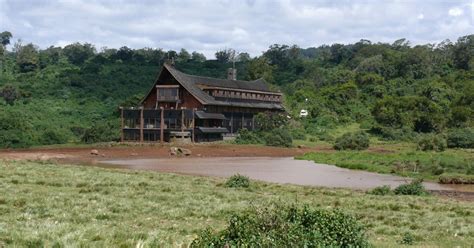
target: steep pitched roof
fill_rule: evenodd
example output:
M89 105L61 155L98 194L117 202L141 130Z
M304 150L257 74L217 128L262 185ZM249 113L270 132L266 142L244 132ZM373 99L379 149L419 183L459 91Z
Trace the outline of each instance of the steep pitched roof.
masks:
M269 93L280 94L270 90L266 82L262 79L251 81L231 80L206 77L191 75L182 72L170 65L165 63L160 74L162 74L163 70L167 70L185 89L204 105L214 105L227 106L242 107L255 108L278 109L283 109L280 103L262 102L244 102L232 101L232 99L228 99L224 101L220 100L217 100L199 88L200 85L225 88L258 91Z

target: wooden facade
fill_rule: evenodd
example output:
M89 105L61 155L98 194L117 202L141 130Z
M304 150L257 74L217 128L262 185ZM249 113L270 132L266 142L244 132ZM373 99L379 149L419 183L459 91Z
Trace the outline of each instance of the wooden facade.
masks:
M271 91L264 80L246 81L235 80L234 69L227 80L189 75L179 71L171 65L165 64L153 86L142 101L139 107L125 109L121 107L122 125L122 141L159 142L169 141L174 136L185 136L194 142L222 140L224 136L231 136L243 128L253 130L255 126L254 119L255 114L267 111L284 111L282 104L282 93Z

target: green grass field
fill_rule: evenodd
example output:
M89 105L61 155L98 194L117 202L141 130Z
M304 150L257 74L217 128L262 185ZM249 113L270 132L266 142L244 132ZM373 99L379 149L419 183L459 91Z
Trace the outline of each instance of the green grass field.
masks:
M468 247L474 243L474 205L470 202L461 202L430 196L376 196L350 190L281 185L253 181L248 189L225 188L224 179L176 175L153 172L96 168L92 167L57 165L51 163L0 161L0 246L13 247L125 247L186 246L201 229L208 227L219 229L224 227L229 216L250 206L264 206L272 203L305 204L327 208L339 208L354 216L367 226L370 242L378 247L398 247L403 234L408 232L414 236L416 246Z
M458 149L460 150L450 149L443 152L425 152L408 149L402 146L391 146L377 146L383 151L348 151L318 152L308 153L302 156L298 156L299 159L311 160L320 163L332 164L341 167L351 169L363 170L380 173L391 173L399 175L425 179L437 181L440 176L455 175L458 177L470 178L471 180L474 176L474 153L468 150Z

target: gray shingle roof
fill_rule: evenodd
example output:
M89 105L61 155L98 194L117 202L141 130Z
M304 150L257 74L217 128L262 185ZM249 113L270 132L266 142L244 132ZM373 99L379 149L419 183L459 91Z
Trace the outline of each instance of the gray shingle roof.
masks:
M198 85L204 85L213 87L232 88L244 90L249 90L266 92L271 93L276 93L278 92L271 91L265 81L262 79L251 81L231 80L206 77L190 75L182 72L170 65L165 63L163 67L190 93L204 105L215 105L224 106L271 109L283 109L282 105L278 103L264 102L242 102L232 101L232 99L228 99L225 101L217 100L199 88Z

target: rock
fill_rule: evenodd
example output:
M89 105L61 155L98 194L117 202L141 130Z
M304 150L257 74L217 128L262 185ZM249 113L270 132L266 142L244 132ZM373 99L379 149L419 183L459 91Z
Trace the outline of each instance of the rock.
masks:
M201 157L202 155L201 154L197 154L197 157Z
M176 156L178 153L178 148L176 147L171 147L169 151L169 155L172 156Z
M131 156L138 156L138 153L131 153Z
M190 149L182 148L178 148L178 152L183 155L186 156L190 156L192 153Z
M95 156L99 155L99 151L95 149L94 149L92 150L91 150L90 154L93 155L97 155Z
M304 145L298 145L297 147L301 149L306 148L306 146Z

